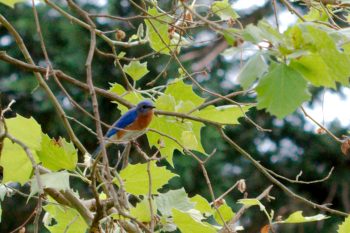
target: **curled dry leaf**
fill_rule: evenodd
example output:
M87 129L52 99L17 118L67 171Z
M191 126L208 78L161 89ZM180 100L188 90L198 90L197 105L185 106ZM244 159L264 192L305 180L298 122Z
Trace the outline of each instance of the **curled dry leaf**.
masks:
M225 200L221 198L217 200L215 200L214 204L217 208L224 204L225 202Z
M115 34L116 40L119 41L123 41L121 40L125 39L126 35L124 31L120 30L117 30Z
M238 190L242 193L244 193L246 189L246 183L244 179L242 179L238 181L238 185L237 186Z

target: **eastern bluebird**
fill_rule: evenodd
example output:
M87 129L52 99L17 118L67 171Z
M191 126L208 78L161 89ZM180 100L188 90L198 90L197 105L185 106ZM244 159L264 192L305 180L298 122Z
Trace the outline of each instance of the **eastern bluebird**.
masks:
M120 117L107 132L105 136L106 140L106 147L112 143L117 142L121 143L130 141L135 139L145 133L147 128L151 121L153 116L153 110L155 107L151 101L147 100L142 100L144 101L139 102L136 107L132 108ZM102 149L101 145L93 152L92 157L94 158L100 153Z

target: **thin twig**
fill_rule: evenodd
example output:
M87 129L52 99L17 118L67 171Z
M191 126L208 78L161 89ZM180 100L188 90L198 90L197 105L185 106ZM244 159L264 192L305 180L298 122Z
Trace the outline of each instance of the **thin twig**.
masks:
M222 137L231 147L235 149L242 155L247 159L252 162L255 167L265 176L273 183L281 189L288 195L314 208L317 208L321 210L329 212L329 213L341 216L348 216L349 214L344 212L329 208L327 206L318 204L311 201L295 193L288 188L275 178L268 172L266 168L257 161L247 152L238 145L225 134L222 128L217 128L220 133Z

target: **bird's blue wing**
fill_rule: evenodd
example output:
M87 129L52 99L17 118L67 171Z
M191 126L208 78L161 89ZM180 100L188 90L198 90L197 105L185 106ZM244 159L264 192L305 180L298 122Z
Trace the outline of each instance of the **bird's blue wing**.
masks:
M134 108L132 108L123 115L122 116L119 120L114 123L112 128L107 132L106 137L109 138L115 135L119 130L119 129L123 129L125 128L136 120L137 116L137 110Z

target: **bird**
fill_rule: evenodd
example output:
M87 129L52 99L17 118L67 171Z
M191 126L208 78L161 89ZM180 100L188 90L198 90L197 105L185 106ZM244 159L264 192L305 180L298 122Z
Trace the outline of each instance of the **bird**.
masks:
M146 132L147 128L151 122L154 114L154 109L155 107L152 101L148 100L143 100L138 103L135 107L130 109L117 120L107 132L105 135L105 148L113 143L123 143L127 142L132 141L144 134ZM92 158L96 158L100 154L102 150L102 146L100 144L92 154Z

